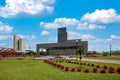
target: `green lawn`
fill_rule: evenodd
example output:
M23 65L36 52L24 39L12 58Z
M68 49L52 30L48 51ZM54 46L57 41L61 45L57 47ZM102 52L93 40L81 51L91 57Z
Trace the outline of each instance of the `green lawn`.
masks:
M66 72L58 68L52 66L48 64L43 62L44 61L40 61L29 59L20 60L14 59L7 59L3 60L0 60L0 80L120 80L120 74L112 74L106 73L108 74L92 73L76 72ZM114 65L112 64L107 64L110 66L118 67L120 65L114 64ZM65 63L63 64L67 66L71 66L71 64L65 64ZM100 63L99 64L103 65L104 64ZM98 64L98 63L94 63L97 64Z

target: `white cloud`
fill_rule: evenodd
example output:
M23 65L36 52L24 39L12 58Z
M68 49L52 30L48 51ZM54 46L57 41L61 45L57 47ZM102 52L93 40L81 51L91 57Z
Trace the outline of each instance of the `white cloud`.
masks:
M41 14L52 13L54 9L53 4L54 6L55 0L6 0L6 5L4 7L0 7L0 16L2 17L6 17L4 18L9 17L15 16L21 13L30 14L30 15Z
M56 29L62 27L77 27L77 29L84 30L89 30L100 29L104 29L106 28L105 24L116 23L116 22L120 22L120 15L116 13L115 9L111 9L105 10L106 9L98 10L98 9L94 11L96 12L90 13L86 13L85 16L84 14L80 20L73 18L57 18L52 22L40 22L40 26L43 27L47 29Z
M79 23L77 27L77 29L88 30L101 29L105 29L105 26L98 25L85 22L81 23Z
M14 28L10 26L6 24L5 24L0 21L0 33L6 34L7 33L11 33L13 29Z
M48 22L44 23L46 22L40 22L40 26L45 28L46 29L56 29L62 27L77 27L77 29L87 30L100 29L105 29L105 26L98 25L94 24L91 24L87 22L82 22L74 18L56 18L53 22L49 23L51 22L47 23Z
M120 15L117 14L115 10L116 9L107 9L109 10L104 9L100 10L98 8L95 12L91 13L87 13L84 15L83 16L81 19L81 21L83 21L91 23L109 23L120 22Z
M120 36L113 35L109 36L112 38L110 39L120 39Z
M69 27L78 26L76 25L80 22L76 19L74 18L56 18L53 22L49 23L45 22L47 23L43 22L40 22L40 26L45 28L48 29L56 29L62 27Z
M93 35L89 34L80 34L76 32L72 31L69 31L68 34L68 39L79 39L86 40L90 40L95 38Z
M42 36L47 35L51 34L47 31L43 30L41 33L41 35L44 35Z
M101 43L99 42L106 43L112 42L112 39L107 38L109 39L99 39L99 38L94 41L96 42L98 42Z
M20 36L20 37L25 39L28 40L32 40L36 39L36 36L34 35L17 35Z
M10 35L0 35L0 40L3 40L12 39L12 36Z

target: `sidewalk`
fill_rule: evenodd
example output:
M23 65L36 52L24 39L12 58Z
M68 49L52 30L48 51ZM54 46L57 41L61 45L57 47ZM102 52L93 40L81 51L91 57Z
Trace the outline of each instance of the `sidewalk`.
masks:
M87 61L100 62L107 63L120 64L120 60L109 60L97 59L92 59L86 58L82 58L82 60Z

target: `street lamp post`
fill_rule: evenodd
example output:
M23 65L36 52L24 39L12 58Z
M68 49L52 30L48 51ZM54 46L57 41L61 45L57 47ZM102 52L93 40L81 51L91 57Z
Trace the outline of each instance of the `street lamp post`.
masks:
M110 45L110 57L111 55L111 43Z
M76 45L76 61L77 59L77 45L78 47L77 43L78 45L78 40L75 41Z

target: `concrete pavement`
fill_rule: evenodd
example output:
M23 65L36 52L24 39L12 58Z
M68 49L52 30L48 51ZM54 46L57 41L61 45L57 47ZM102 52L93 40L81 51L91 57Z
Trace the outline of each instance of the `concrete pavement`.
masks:
M120 60L108 60L98 59L94 59L86 58L82 58L82 60L87 61L100 62L107 63L120 64Z

